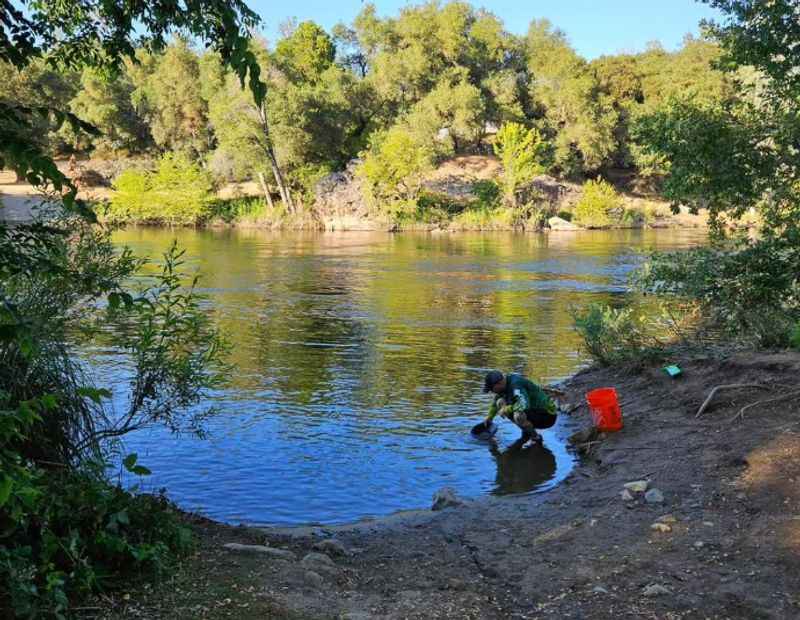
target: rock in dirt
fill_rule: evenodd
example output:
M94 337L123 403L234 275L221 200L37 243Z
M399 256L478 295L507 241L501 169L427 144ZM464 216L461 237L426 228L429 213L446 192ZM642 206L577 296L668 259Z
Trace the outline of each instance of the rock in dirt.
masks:
M591 441L597 438L598 434L597 428L593 426L581 430L574 433L567 440L574 445L583 444Z
M456 493L455 490L450 487L444 487L434 494L433 501L432 510L436 511L451 507L456 507L466 504Z
M267 546L261 545L251 545L235 543L228 543L222 546L228 550L234 551L238 551L250 553L265 553L269 554L269 553L274 550Z
M593 593L602 594L607 594L609 593L607 589L601 586L595 586L592 590Z
M664 494L658 489L654 488L649 490L645 493L645 501L650 504L659 504L664 502Z
M645 480L639 480L630 482L623 484L624 488L632 493L643 493L648 490L649 482Z
M315 588L320 588L324 586L324 579L319 573L312 571L307 571L304 575L304 582L308 585Z
M663 595L671 593L669 589L659 584L651 584L643 589L643 596L648 597L654 597Z
M336 576L340 571L331 558L323 554L314 552L310 552L301 560L301 566L308 571L315 572L322 575L326 575L332 577Z
M662 516L657 519L657 522L662 523L670 524L674 524L678 522L677 518L673 515L671 514L667 514Z
M632 501L635 499L631 492L627 489L624 489L621 494L621 496L622 500L627 502Z
M651 525L652 530L664 533L668 533L672 531L671 526L665 523L657 522Z
M304 566L319 564L327 566L336 566L332 559L328 556L324 554L315 552L310 552L303 557L301 564Z
M344 556L349 555L348 551L344 544L337 539L332 538L320 541L313 545L314 549L330 556Z

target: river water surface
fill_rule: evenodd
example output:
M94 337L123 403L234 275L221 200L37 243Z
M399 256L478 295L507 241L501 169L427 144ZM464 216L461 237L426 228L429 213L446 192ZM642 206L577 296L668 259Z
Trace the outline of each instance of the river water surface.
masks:
M448 485L465 495L544 492L567 476L573 459L565 447L563 422L545 433L544 447L522 450L516 442L519 431L503 420L493 445L471 439L467 430L484 416L489 400L481 391L483 373L492 368L520 372L537 381L548 382L569 376L585 362L571 325L570 309L595 301L626 303L626 278L638 261L636 250L683 248L703 242L704 233L693 231L605 231L532 235L498 234L271 233L260 231L214 231L135 229L116 232L115 240L155 259L175 237L186 251L187 265L202 274L201 289L232 348L230 383L212 398L220 413L209 424L210 438L175 437L158 429L129 436L125 446L155 473L143 482L145 489L164 488L179 505L230 523L267 524L338 523L429 505L434 491ZM115 396L124 395L123 370L114 354L94 360L101 366L100 383L116 385Z

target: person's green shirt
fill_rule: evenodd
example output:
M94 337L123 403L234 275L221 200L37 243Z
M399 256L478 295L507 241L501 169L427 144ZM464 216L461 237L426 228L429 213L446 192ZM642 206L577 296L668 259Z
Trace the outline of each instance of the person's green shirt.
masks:
M543 411L556 416L557 410L555 402L537 385L521 375L511 373L506 375L506 386L504 392L495 396L490 407L487 422L492 420L499 412L497 401L500 397L504 400L512 415L519 411Z

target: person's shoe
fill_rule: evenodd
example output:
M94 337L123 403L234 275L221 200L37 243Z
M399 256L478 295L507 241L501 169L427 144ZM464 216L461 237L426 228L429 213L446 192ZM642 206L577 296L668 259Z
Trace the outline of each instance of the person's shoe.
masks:
M534 432L523 433L523 438L526 440L522 447L525 448L529 448L535 445L541 445L543 442L543 438L537 432L533 431Z

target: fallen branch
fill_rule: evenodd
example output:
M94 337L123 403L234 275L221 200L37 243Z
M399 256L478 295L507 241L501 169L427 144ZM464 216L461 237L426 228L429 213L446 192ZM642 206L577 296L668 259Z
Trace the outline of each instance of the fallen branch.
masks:
M695 418L699 418L709 405L718 391L722 390L747 388L768 389L768 386L760 384L729 384L727 385L720 385L713 388L696 413Z
M743 419L745 411L756 406L763 405L787 399L796 396L800 396L800 390L790 392L774 398L758 401L742 407L736 415L731 418L730 422L734 422L740 417Z

